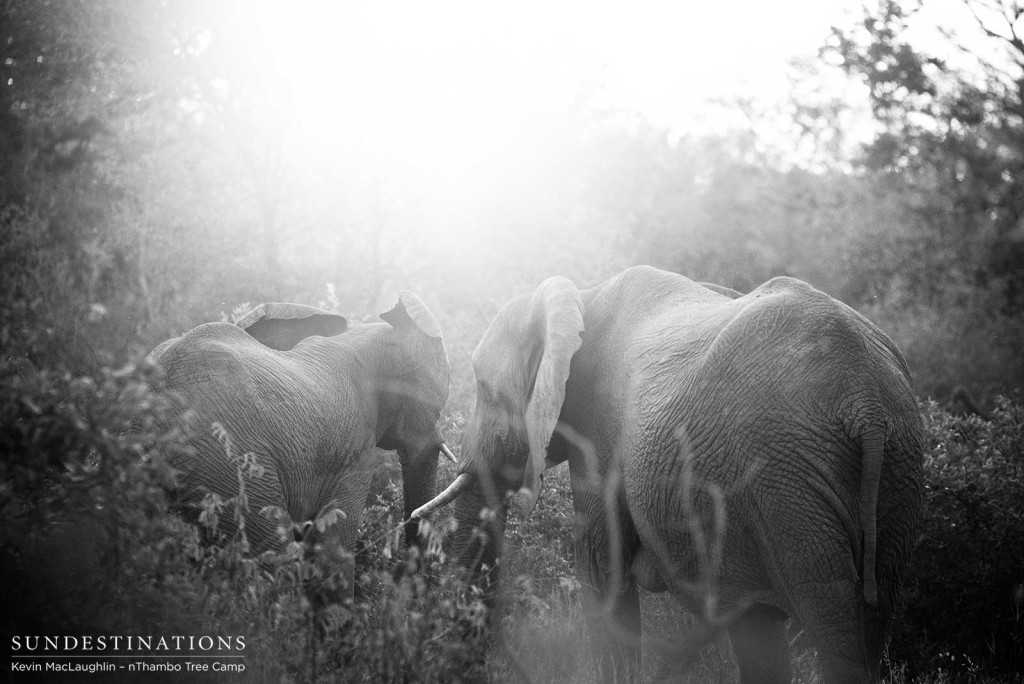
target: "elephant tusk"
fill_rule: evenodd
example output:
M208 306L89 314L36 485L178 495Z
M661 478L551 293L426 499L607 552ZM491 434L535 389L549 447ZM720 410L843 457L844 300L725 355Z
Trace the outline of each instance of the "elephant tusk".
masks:
M460 495L473 484L475 480L475 475L468 473L462 473L442 492L433 499L418 508L412 512L409 519L425 518L432 514L437 509L449 503Z
M313 521L305 521L300 523L293 523L292 527L293 529L293 536L296 542L304 542L313 525Z
M450 449L446 444L442 442L440 446L441 453L452 463L458 463L456 458Z

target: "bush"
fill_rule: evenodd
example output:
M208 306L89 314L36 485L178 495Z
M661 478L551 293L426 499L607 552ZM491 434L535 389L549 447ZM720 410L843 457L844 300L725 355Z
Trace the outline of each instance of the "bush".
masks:
M1014 681L1024 675L1024 406L1003 399L988 423L974 416L955 417L940 409L933 401L922 404L927 436L926 459L926 501L921 540L917 547L905 591L904 612L889 652L893 662L906 661L912 674L942 670L962 673L993 672Z
M504 555L501 562L505 566L501 591L504 607L501 623L501 648L495 650L489 670L496 681L536 681L593 682L592 655L586 630L580 590L574 567L574 514L568 468L562 466L545 472L540 496L533 514L524 518L515 506L511 507L506 527Z
M327 606L315 597L350 590L325 558L296 543L257 558L249 557L244 533L220 546L201 545L196 529L175 516L169 495L175 484L174 457L186 448L182 433L167 417L173 413L172 399L149 390L155 370L145 364L78 377L64 371L39 371L21 358L0 365L0 445L4 457L0 462L0 568L6 584L0 626L6 644L16 635L244 635L246 644L246 681L456 681L482 665L482 611L472 594L440 564L443 530L436 530L426 558L403 552L401 491L396 483L387 484L364 515L354 599ZM244 477L236 501L206 500L199 518L215 529L218 514L243 515L244 482L261 474L246 466L245 455L231 453Z
M961 385L968 387L979 400L985 401L993 391L1006 393L1013 388L1024 386L1024 356L1019 353L1019 342L1024 336L1024 318L1006 313L997 306L1003 299L995 292L968 285L947 284L939 297L929 302L917 301L895 286L883 301L864 308L863 312L893 339L906 357L920 395L945 401L954 387Z
M0 450L0 514L5 522L0 533L0 562L4 571L6 596L13 597L2 618L4 634L52 633L51 628L86 634L129 624L148 625L166 596L168 572L183 567L194 546L193 533L168 514L165 493L175 480L166 459L182 447L175 430L157 428L170 401L148 391L149 371L129 366L116 371L105 369L96 376L76 376L60 371L38 371L22 358L0 365Z

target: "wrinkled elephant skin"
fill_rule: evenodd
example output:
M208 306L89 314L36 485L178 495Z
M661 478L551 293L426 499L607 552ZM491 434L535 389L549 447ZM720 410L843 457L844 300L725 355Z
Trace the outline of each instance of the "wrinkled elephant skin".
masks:
M481 576L486 563L495 582L504 521L503 492L517 492L524 511L534 508L543 469L568 461L576 519L576 562L600 673L606 678L630 679L638 674L640 618L637 585L670 590L711 626L727 626L743 682L790 682L785 618L797 619L813 643L827 683L877 680L880 658L915 538L922 501L922 427L907 365L891 340L857 312L796 279L775 278L745 296L648 267L634 267L594 288L580 291L564 277L546 280L535 292L510 301L496 316L473 356L478 398L464 438L460 468L471 485L457 500L458 556ZM477 525L482 506L497 509L484 549L466 531Z
M277 523L259 513L267 506L282 508L292 523L294 536L333 552L352 548L374 469L374 447L399 451L406 505L410 511L432 496L441 441L436 424L449 392L449 366L439 327L421 300L413 293L403 293L393 308L381 315L383 322L350 327L343 317L306 306L275 303L261 305L235 324L209 322L159 346L148 358L163 368L166 388L181 395L191 435L192 455L173 464L181 473L175 498L183 510L192 512L207 491L227 500L239 494L239 469L210 427L217 422L227 431L233 459L251 452L265 474L246 483L248 504L244 528L253 552L284 548ZM321 533L310 523L335 508L343 512L341 519ZM219 533L230 536L237 531L232 510L221 514ZM406 527L407 541L417 539L415 524Z

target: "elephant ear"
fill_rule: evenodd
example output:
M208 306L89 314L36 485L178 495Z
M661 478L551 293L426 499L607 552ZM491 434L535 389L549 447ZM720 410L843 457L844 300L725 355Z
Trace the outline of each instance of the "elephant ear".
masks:
M441 330L437 322L424 303L415 293L408 291L401 291L398 299L391 309L380 314L380 318L388 323L400 333L407 334L412 330L416 329L430 337L443 341Z
M392 326L398 334L399 342L409 353L416 366L412 370L415 386L405 390L417 393L426 405L435 407L438 413L442 410L448 396L450 379L450 366L440 326L423 301L412 291L402 291L392 308L380 314L380 318Z
M272 302L260 304L235 323L259 342L268 347L283 351L290 350L302 340L314 335L328 337L338 335L348 330L348 322L343 316L314 307L298 304Z
M145 358L146 361L155 365L159 364L161 358L170 347L180 339L178 336L164 341L151 351Z
M572 357L581 346L584 327L583 313L584 307L579 291L571 281L563 277L553 277L544 281L531 298L529 306L530 327L542 340L542 351L526 413L526 426L529 444L529 453L525 467L523 486L519 493L518 504L522 513L527 516L534 509L539 495L541 474L544 469L548 446L555 430L565 397Z

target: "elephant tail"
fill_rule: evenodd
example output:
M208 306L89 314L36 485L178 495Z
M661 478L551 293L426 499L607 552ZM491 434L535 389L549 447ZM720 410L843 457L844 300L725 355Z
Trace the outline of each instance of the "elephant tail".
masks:
M884 430L878 425L865 428L861 434L862 470L860 500L860 516L863 539L863 592L866 603L873 607L878 606L878 593L876 579L877 535L877 506L885 442Z

